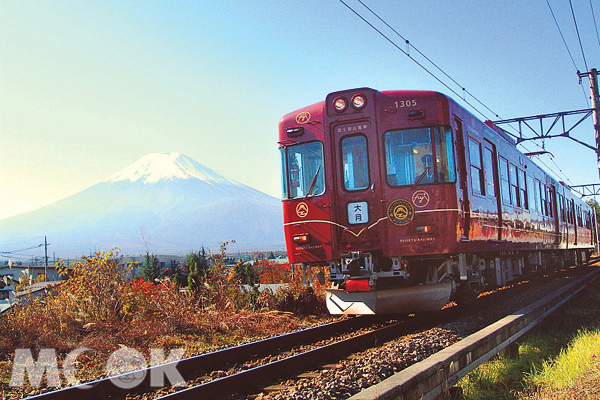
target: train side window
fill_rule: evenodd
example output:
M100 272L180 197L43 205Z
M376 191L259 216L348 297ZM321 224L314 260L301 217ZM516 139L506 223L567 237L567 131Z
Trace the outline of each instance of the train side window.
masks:
M520 206L525 209L529 209L528 208L527 200L528 201L527 195L526 176L526 175L524 170L518 169L518 182L519 196Z
M563 223L565 221L564 206L564 198L560 193L558 194L557 195L557 209L560 215L560 219Z
M548 187L543 184L541 186L542 195L542 199L544 215L549 216L551 216L550 205L550 195Z
M534 207L537 212L541 214L542 210L540 206L541 200L540 196L541 196L539 188L540 181L536 179L532 179L533 184L532 185L532 189L531 189L534 193L534 198L535 196L534 203Z
M569 224L573 224L573 201L569 199L567 201L567 221Z
M545 215L545 210L543 198L544 195L542 189L542 185L540 181L536 179L534 186L536 193L537 200L536 205L537 208L539 212L543 215Z
M526 176L527 184L527 188L528 208L531 212L535 209L536 201L535 199L534 180L530 175Z
M495 189L493 167L493 154L491 149L484 147L483 154L484 168L485 174L484 172L485 184L485 191L488 196L495 196Z
M434 130L435 154L436 159L437 179L438 182L455 182L455 173L452 140L452 130L449 128L444 128L436 127Z
M517 168L514 164L510 163L509 166L509 182L510 186L511 204L516 205L514 206L520 207L521 205L519 200L519 196L517 172Z
M553 205L554 203L553 192L551 187L547 187L548 208L548 214L550 217L554 217L554 209Z
M483 170L481 156L481 147L480 143L470 138L469 139L469 145L470 169L472 189L474 194L485 195L485 189L483 177Z
M343 138L341 142L343 164L342 164L345 189L350 191L363 190L369 187L368 157L366 137L359 135L357 136L351 136Z
M504 157L500 156L499 159L499 163L501 186L501 192L502 200L504 204L511 204L510 187L509 180L508 161Z
M546 187L544 184L541 184L540 189L542 197L542 206L543 214L546 216L548 216L548 199L547 195L548 195Z

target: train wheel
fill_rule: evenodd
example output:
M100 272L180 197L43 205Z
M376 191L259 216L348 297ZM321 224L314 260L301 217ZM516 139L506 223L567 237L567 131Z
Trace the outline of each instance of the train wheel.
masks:
M461 305L472 301L476 299L479 293L471 288L470 282L462 281L457 287L455 295L455 300L457 304Z

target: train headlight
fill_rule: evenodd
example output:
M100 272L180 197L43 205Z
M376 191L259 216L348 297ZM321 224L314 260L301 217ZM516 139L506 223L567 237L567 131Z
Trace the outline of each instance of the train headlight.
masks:
M359 110L363 109L366 105L367 101L365 96L361 94L356 94L352 97L351 102L352 106L355 110Z
M336 97L333 101L333 106L334 110L338 113L341 113L345 111L348 107L348 102L346 98L339 96L341 97Z

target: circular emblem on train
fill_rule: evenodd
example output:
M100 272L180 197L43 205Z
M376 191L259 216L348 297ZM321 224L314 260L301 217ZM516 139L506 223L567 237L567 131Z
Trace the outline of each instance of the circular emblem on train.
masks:
M310 112L306 111L302 111L304 112L300 112L296 117L296 122L299 124L305 124L311 121L311 116Z
M297 216L301 218L305 218L308 214L309 209L307 204L304 202L302 202L297 205L296 210Z
M388 211L388 216L391 222L398 226L402 226L408 224L413 218L414 214L414 210L410 202L404 199L398 199L389 204Z
M426 191L422 190L418 190L413 194L412 199L413 204L417 207L424 207L428 205L430 200L429 195Z

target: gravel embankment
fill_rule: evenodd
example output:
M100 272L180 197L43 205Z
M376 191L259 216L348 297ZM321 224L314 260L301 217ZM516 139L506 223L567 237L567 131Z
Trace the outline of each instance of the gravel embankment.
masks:
M546 296L570 281L588 272L589 268L571 269L556 276L548 277L530 282L517 284L484 294L472 303L461 306L451 307L443 311L447 322L432 328L393 340L382 345L350 356L327 368L315 372L316 378L292 379L279 383L287 388L277 392L256 394L248 398L257 400L312 399L345 399L365 388L378 383L397 372L421 360L511 313Z

